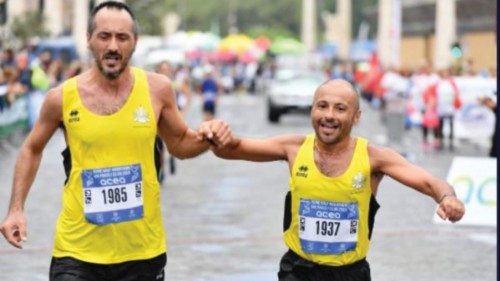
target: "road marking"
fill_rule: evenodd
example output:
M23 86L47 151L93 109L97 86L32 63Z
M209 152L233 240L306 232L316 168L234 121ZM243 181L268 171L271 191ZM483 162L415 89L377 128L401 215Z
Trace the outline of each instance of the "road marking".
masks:
M469 235L468 238L472 240L481 242L495 246L497 245L497 239L496 235L492 234L475 233Z

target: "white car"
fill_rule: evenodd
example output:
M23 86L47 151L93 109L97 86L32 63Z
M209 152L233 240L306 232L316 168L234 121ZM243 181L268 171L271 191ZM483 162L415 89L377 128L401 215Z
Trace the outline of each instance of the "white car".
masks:
M268 107L268 120L273 123L277 123L282 115L291 112L310 112L311 107L315 90L324 82L326 81L325 75L321 72L317 71L298 71L291 69L279 69L276 73L275 77L271 82L267 95Z
M157 65L161 62L166 61L174 65L181 65L185 63L185 52L181 50L177 49L169 49L165 47L161 47L159 48L153 48L141 53L134 54L133 59L134 64L140 67L144 68L148 70L154 70Z

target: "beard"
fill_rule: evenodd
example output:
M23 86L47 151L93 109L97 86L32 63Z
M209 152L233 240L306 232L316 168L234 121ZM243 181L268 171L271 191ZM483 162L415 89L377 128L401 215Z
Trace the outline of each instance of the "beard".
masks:
M334 131L329 133L325 133L321 128L321 123L322 122L318 121L315 123L313 123L313 128L315 132L317 138L323 143L329 145L333 145L339 143L343 140L349 137L352 127L347 124L340 124L336 125L338 126Z
M323 143L329 145L337 144L338 143L343 139L341 135L337 134L333 135L325 135L317 131L316 134L317 138Z
M109 80L113 80L117 78L121 75L128 65L130 59L134 51L134 48L127 56L123 56L117 52L107 52L100 58L98 53L93 50L92 51L96 65L102 75ZM116 59L120 61L120 65L119 65L118 69L106 69L102 62L106 59Z

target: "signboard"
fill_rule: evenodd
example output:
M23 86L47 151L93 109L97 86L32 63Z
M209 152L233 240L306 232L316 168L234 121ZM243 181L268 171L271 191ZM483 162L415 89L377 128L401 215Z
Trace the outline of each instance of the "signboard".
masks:
M496 158L463 157L455 157L451 165L447 178L447 182L453 186L459 199L463 201L465 205L465 213L463 218L455 224L468 225L497 226L497 162ZM433 223L451 224L449 221L444 221L436 214L434 214Z
M3 108L0 112L0 139L7 136L20 129L28 128L28 99L26 95L24 95L15 100L9 107Z
M456 77L455 79L460 92L460 96L462 100L463 104L462 108L456 113L454 121L454 134L457 139L468 139L472 140L483 139L489 139L493 133L495 121L495 115L493 111L478 103L478 98L483 97L490 97L496 102L497 83L497 78L473 77Z

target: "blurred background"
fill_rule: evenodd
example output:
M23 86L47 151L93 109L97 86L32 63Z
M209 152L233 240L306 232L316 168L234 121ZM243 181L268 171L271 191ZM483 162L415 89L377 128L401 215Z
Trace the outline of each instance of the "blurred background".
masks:
M226 93L242 92L253 93L264 93L272 89L270 82L275 76L277 69L312 70L323 73L325 79L342 77L354 83L368 100L378 106L384 107L392 92L404 92L407 107L404 111L412 125L419 125L424 104L421 97L424 90L435 82L437 76L444 71L459 78L457 82L460 90L474 93L461 95L470 100L496 92L495 79L479 80L475 78L496 78L496 1L486 0L413 1L409 0L336 0L271 1L259 0L250 1L228 0L224 1L196 0L177 1L159 0L131 1L126 1L136 14L140 28L140 38L132 60L134 65L152 70L162 61L168 61L179 72L189 76L192 89L198 93L207 68L214 67L214 74ZM0 15L1 83L16 86L2 91L0 109L5 108L24 93L38 92L29 99L29 122L15 122L19 126L31 125L36 117L38 104L45 89L88 68L92 61L86 46L86 27L89 11L101 1L27 0L0 0ZM271 105L270 121L277 121L283 110ZM392 82L382 82L385 73L395 74L397 79L385 79ZM31 79L32 72L46 74L40 79Z

